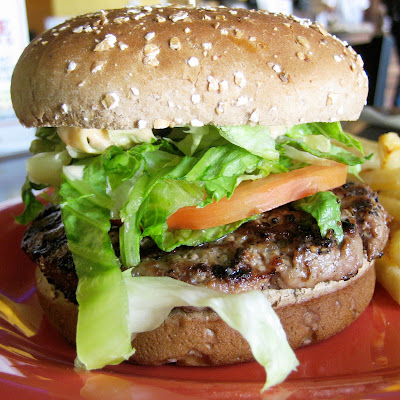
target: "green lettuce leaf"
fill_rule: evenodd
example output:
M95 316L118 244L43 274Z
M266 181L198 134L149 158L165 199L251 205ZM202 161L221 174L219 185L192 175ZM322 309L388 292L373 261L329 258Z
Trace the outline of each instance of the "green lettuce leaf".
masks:
M174 307L190 306L199 307L210 307L231 327L236 330L248 341L255 359L266 369L267 377L263 390L282 382L299 364L293 351L288 344L285 333L278 317L261 291L253 291L237 294L228 294L201 287L195 286L167 277L131 277L131 271L127 270L123 273L129 297L130 311L130 328L133 333L138 333L155 329L162 324Z
M162 139L155 143L137 146L125 152L122 148L110 147L105 153L102 158L111 189L109 193L113 202L112 215L119 215L123 223L120 232L120 246L122 263L126 266L134 266L140 262L140 242L143 237L150 236L159 244L161 249L171 249L181 245L193 245L215 240L231 231L245 221L205 231L190 231L173 234L168 232L167 218L180 208L188 206L202 206L226 196L230 197L242 178L255 172L261 177L264 170L267 175L272 167L271 161L267 165L262 159L237 146L227 142L222 145L191 156L184 156L167 140ZM89 158L86 162L91 162Z
M286 132L286 136L297 139L302 138L308 135L322 135L329 139L334 139L341 143L345 146L354 148L364 154L363 148L360 142L356 138L349 134L343 131L340 122L336 122L330 123L318 122L320 123L311 123L295 125L288 127Z
M206 125L202 127L192 127L174 128L168 136L174 143L177 148L186 156L190 156L213 147L225 144L227 143L221 136L217 127L210 125Z
M297 201L293 202L294 207L309 213L314 217L317 222L323 237L326 237L328 230L333 230L336 238L337 242L341 242L344 238L341 220L340 200L335 194L329 191L324 192L320 192Z
M35 154L49 152L60 152L65 150L66 146L59 137L57 132L57 128L51 127L43 127L37 129L35 135L37 139L33 140L29 149L31 153L35 155Z
M36 190L41 190L47 187L44 185L39 185L32 183L27 177L21 189L21 194L22 200L25 206L24 210L21 215L14 217L17 223L25 225L37 217L39 213L43 210L44 206L36 197L33 191Z
M83 365L88 369L94 369L101 368L108 364L117 364L130 357L133 352L131 345L131 336L128 324L128 296L120 267L120 263L114 252L108 233L110 229L110 214L111 200L106 192L107 180L101 157L97 157L83 165L63 167L65 179L60 188L62 218L65 226L69 249L71 250L79 281L76 295L79 306L79 311L77 331L77 351L78 363Z
M275 147L275 140L270 135L270 129L265 126L246 126L222 126L218 128L220 135L230 142L248 151L253 154L268 160L276 160L279 158L279 154Z

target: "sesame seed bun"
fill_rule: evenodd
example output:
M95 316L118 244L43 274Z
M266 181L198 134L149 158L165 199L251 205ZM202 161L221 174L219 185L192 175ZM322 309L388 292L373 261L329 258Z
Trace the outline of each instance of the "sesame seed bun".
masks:
M362 67L362 61L351 48L329 34L320 26L305 20L265 12L222 8L145 7L114 10L84 15L66 22L40 35L26 48L15 69L12 80L12 96L15 113L25 126L77 126L85 128L125 129L138 128L163 128L179 125L200 126L204 124L227 125L259 124L264 125L289 125L306 122L349 120L358 118L367 96L367 79Z
M136 351L129 361L137 364L152 365L175 362L181 365L206 366L230 364L254 360L248 343L240 334L223 322L215 312L209 309L174 308L165 322L155 330L138 334L132 343ZM375 271L372 263L366 261L355 276L348 280L324 282L311 289L267 290L263 292L271 302L286 332L289 343L294 349L306 345L324 340L336 334L349 325L363 312L371 300L375 286ZM38 267L36 274L37 294L45 314L52 325L70 344L75 344L78 307L64 297L63 293L50 284Z

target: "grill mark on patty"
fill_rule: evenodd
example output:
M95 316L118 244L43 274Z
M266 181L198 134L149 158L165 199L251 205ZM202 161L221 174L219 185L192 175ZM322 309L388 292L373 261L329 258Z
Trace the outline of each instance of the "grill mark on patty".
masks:
M333 280L347 280L356 274L365 256L369 261L381 256L388 237L387 216L376 195L367 185L349 183L332 191L341 199L341 216L344 233L344 240L341 244L337 244L331 231L325 238L321 236L315 220L307 213L293 209L289 204L261 214L258 218L243 225L235 231L212 243L207 243L194 247L181 246L169 253L163 252L148 237L143 240L141 246L142 261L133 271L133 276L167 276L196 285L205 286L225 292L240 292L253 289L314 287L319 282ZM59 208L49 205L27 230L22 242L22 247L32 260L38 264L48 280L64 293L69 300L76 302L75 293L78 282L71 254L68 248ZM118 256L118 226L114 226L109 233Z

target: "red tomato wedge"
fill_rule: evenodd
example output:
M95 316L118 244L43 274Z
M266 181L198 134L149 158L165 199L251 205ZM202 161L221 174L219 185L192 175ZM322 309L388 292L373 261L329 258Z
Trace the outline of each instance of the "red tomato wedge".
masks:
M313 165L283 173L275 174L253 181L244 181L235 189L234 193L230 199L223 198L218 202L211 203L203 208L198 208L194 206L184 207L178 210L166 220L170 230L187 229L196 230L214 227L234 222L278 207L313 194L340 186L346 182L347 172L347 165L333 162L328 165Z

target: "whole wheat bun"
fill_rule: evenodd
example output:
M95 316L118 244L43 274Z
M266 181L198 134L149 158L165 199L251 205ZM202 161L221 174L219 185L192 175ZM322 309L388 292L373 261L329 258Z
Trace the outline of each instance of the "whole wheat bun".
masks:
M240 334L223 322L215 312L210 309L174 308L164 323L155 330L138 334L132 343L136 351L129 361L134 363L148 365L157 365L170 362L175 362L180 365L197 366L205 366L229 364L253 360L253 355L247 342ZM375 284L375 272L373 264L365 261L363 266L354 277L346 281L323 283L317 284L313 289L273 290L264 292L271 302L286 332L289 343L294 349L302 346L321 341L338 333L351 323L365 310L373 295ZM70 344L75 344L78 310L77 306L65 298L63 294L52 286L38 268L35 276L38 297L45 314L52 325Z
M17 64L13 75L11 91L15 113L25 126L74 126L86 128L125 129L211 124L218 125L288 125L310 122L326 122L357 119L367 96L367 79L361 58L348 46L330 35L319 25L306 20L260 11L220 8L145 7L103 11L78 17L40 35L26 48Z

